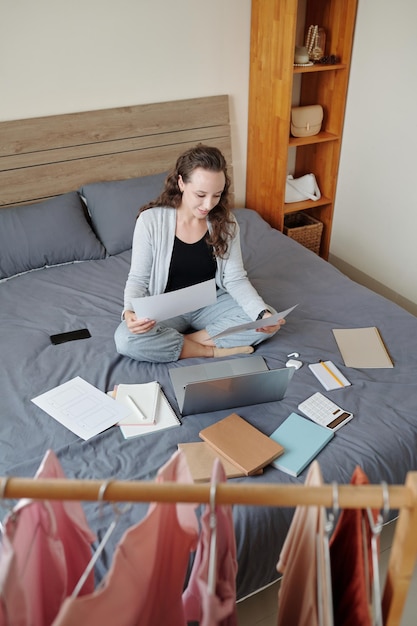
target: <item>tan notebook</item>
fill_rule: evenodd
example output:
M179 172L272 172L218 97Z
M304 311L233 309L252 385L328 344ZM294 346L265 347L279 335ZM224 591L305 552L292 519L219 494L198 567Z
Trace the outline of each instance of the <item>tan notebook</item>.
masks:
M235 413L234 413L204 429L199 433L200 437L232 463L236 465L247 475L253 474L270 463L284 452L284 447L266 435Z
M184 452L190 472L194 482L205 482L210 481L214 459L219 458L225 471L227 478L234 478L246 475L240 468L235 465L204 441L198 442L182 443L178 444L178 448ZM264 470L260 469L256 474L262 474Z
M386 348L377 327L367 327L368 328L333 329L333 333L346 366L356 368L393 368L393 363Z

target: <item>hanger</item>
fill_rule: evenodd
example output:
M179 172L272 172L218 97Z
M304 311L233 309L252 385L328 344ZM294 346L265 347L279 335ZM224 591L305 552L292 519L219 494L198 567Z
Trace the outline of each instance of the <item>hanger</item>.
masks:
M372 509L367 508L367 513L370 527L372 532L371 543L372 565L372 602L374 621L374 626L383 626L382 622L381 587L379 573L379 557L378 540L390 509L389 494L387 482L381 482L383 501L383 512L378 514L376 522L374 519Z
M115 503L111 502L112 507L115 514L114 518L99 544L94 554L80 578L71 595L71 598L76 598L79 594L86 581L114 530L121 516L132 505L128 504L122 509L117 507ZM101 484L98 494L97 499L102 505L104 501L104 496L109 484L113 481L107 480Z
M7 505L7 515L5 519L7 524L11 522L14 526L18 520L20 511L25 507L37 501L31 498L25 497L20 499L14 504ZM52 534L55 535L57 530L57 525L55 516L53 512L51 504L48 500L42 500L41 504L48 513L52 530ZM0 500L10 499L6 496L6 491L9 480L13 477L7 476L1 479L0 492ZM0 531L2 534L6 534L5 523L0 518ZM9 532L10 536L9 538L12 543L13 539L14 530ZM39 531L38 525L35 530L35 534Z
M211 533L210 540L209 565L208 568L208 593L211 595L215 595L216 587L217 554L217 519L216 508L217 482L215 478L213 478L210 487L210 500L209 504L210 510L210 516L209 521Z
M321 601L322 599L323 591L322 587L323 573L321 569L320 548L320 537L317 536L316 552L317 570L317 595L318 617L318 622L320 626L333 626L333 603L332 592L331 567L329 545L329 539L330 535L333 530L335 521L339 511L339 495L337 482L332 482L332 487L333 507L332 511L328 514L324 511L325 519L323 537L324 571L325 585L327 589L327 604L324 608ZM327 612L327 619L324 617Z

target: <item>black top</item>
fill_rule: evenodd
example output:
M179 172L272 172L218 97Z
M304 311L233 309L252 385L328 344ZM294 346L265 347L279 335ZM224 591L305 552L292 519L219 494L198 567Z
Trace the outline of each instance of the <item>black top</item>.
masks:
M212 247L207 244L205 240L207 233L196 243L190 244L186 243L175 237L167 284L165 292L172 291L183 288L209 280L215 277L217 264L213 252Z

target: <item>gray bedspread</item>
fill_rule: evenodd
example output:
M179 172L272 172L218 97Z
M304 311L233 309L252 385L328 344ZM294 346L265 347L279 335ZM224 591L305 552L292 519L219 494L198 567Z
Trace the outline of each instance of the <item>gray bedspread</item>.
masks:
M299 303L277 335L256 349L271 368L284 367L289 352L298 351L305 366L296 371L283 401L239 408L236 412L268 435L305 399L316 391L324 391L306 365L322 359L331 359L352 382L352 386L327 393L334 401L354 414L354 419L339 431L318 457L325 481L348 482L356 465L360 465L372 482L402 483L408 470L417 470L417 319L389 301L353 282L325 261L270 227L253 211L242 209L235 211L241 227L243 255L249 276L264 299L279 311ZM31 402L32 398L77 375L106 392L116 384L159 380L173 408L177 408L168 372L169 367L180 367L199 361L194 359L166 365L135 362L116 353L112 335L120 320L123 290L129 267L130 252L102 259L52 267L15 277L0 284L0 476L33 476L47 448L55 451L68 477L83 478L152 479L181 442L198 441L200 429L229 414L231 410L184 417L181 427L126 441L116 425L88 442L79 439ZM294 511L288 509L235 506L234 513L239 561L238 596L243 597L277 578L275 566ZM354 369L345 367L332 333L332 328L377 326L395 364L394 369ZM148 504L136 504L122 516L97 568L97 577L101 578L110 564L114 548L124 530L144 516ZM84 504L90 525L100 539L113 517L111 509L95 502ZM304 483L305 473L295 479L269 466L262 476L234 480L275 483ZM92 338L55 346L50 343L49 335L88 326Z

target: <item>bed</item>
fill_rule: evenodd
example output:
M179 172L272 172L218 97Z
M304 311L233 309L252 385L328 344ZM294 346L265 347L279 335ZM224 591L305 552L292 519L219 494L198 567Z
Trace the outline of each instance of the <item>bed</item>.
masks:
M159 381L172 407L179 413L168 369L200 362L196 358L169 364L138 363L116 353L112 335L120 320L125 282L129 268L131 239L137 207L157 194L167 169L180 152L200 141L221 147L233 168L227 96L213 97L0 123L0 342L1 364L0 393L0 476L33 476L48 448L56 452L67 477L85 479L151 480L180 444L199 440L199 430L228 415L230 410L184 417L180 427L126 441L116 425L89 441L82 441L33 404L30 399L78 375L105 392L116 384ZM360 465L373 483L403 484L408 471L417 470L417 319L397 305L357 284L309 250L272 228L251 208L234 209L240 226L244 261L251 280L266 301L280 311L298 304L279 333L256 349L271 369L284 367L289 353L298 352L304 365L295 372L283 401L240 407L235 412L269 436L297 406L313 392L324 391L306 364L330 358L353 385L327 394L355 416L317 456L326 482L348 483L356 465ZM293 514L293 509L235 505L234 514L239 567L237 581L238 598L245 597L277 579L276 563ZM331 329L377 326L395 365L390 369L346 369ZM125 530L144 516L148 505L137 503L123 514L95 569L98 580L103 577L109 566L115 546ZM100 540L112 520L112 511L88 501L84 505L89 524ZM303 484L305 471L297 479L269 466L261 476L232 479L250 483ZM85 327L89 328L91 338L55 346L50 343L49 335Z

